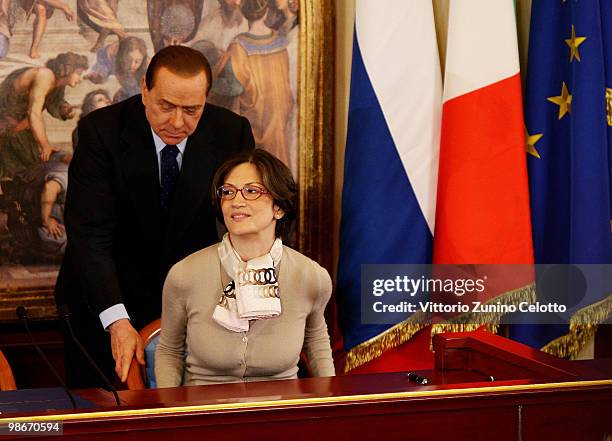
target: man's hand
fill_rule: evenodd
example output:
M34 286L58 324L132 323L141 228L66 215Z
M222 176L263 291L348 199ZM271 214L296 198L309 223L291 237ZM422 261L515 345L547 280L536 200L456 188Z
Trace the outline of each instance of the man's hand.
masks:
M120 319L110 325L109 328L111 339L112 354L116 364L115 370L122 382L126 382L130 364L135 353L138 364L145 365L143 342L139 334L132 326L128 319Z

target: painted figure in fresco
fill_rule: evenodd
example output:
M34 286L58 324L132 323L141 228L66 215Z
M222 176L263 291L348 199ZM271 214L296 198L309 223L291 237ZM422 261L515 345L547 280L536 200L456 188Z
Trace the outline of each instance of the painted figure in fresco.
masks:
M279 31L280 27L286 22L286 17L283 11L281 11L277 5L276 1L270 0L268 6L268 12L266 17L265 24L270 28Z
M77 0L77 11L80 19L99 34L97 41L91 49L92 52L96 52L103 47L108 36L112 33L116 34L121 39L126 38L127 35L122 25L117 18L118 4L119 0Z
M39 204L40 216L33 216L33 221L40 243L41 256L47 260L59 262L64 253L67 241L64 220L64 209L68 180L68 167L73 155L70 151L53 152L48 162L34 166L33 174L36 175L36 181L32 185L40 187L40 193L32 205ZM80 116L80 120L93 111L111 104L108 92L102 89L98 89L88 93L85 97L81 106L82 111ZM21 205L27 210L27 201L22 201ZM76 128L72 135L75 141ZM37 171L36 167L40 168L41 172Z
M95 110L108 106L112 103L110 97L109 92L104 89L97 89L86 94L83 100L81 107L81 112L79 120L83 118Z
M0 0L0 60L6 57L8 53L10 45L10 38L12 33L10 20L9 17L9 12L10 0Z
M34 164L47 161L55 149L49 142L43 117L44 109L53 117L64 120L74 117L74 108L64 99L65 87L75 87L80 83L82 72L88 68L87 57L67 51L46 62L46 67L24 67L11 72L0 84L0 179L11 177L20 170L28 168Z
M211 103L228 109L236 113L240 112L238 97L244 92L244 88L236 78L231 69L231 63L226 60L223 69L219 72L215 71L213 74L213 85L208 96L207 101ZM219 49L211 42L207 40L198 40L191 47L197 50L204 55L213 67L217 66L225 53Z
M41 250L45 255L50 256L61 257L64 253L67 241L64 223L64 207L68 181L68 167L73 153L63 151L61 152L54 152L51 156L50 160L42 165L44 171L43 176L43 184L40 196L40 225L37 229L38 236L41 242Z
M214 0L212 8L202 19L201 26L194 38L194 42L191 46L202 53L209 61L214 70L214 82L208 100L212 103L236 112L240 112L238 97L243 93L244 89L231 70L231 63L224 59L228 46L237 35L248 30L248 24L240 9L241 0ZM216 69L221 61L223 68Z
M148 55L145 42L141 38L135 37L128 37L117 42L112 43L98 50L96 62L91 71L84 78L96 84L101 84L111 75L115 75L121 87L116 93L112 102L118 102L140 93L140 84L148 63Z
M268 27L265 23L268 7L268 0L242 0L241 11L249 23L249 31L238 35L230 45L226 55L215 68L216 73L223 71L227 62L231 62L231 68L236 78L244 88L244 92L238 97L240 113L248 118L251 124L257 146L265 149L276 156L289 166L291 165L289 156L287 131L288 121L293 105L293 98L289 81L289 63L286 38Z
M179 45L188 42L192 40L199 26L202 12L202 0L147 0L147 9L150 35L156 53L157 52L168 45Z
M39 46L42 40L47 25L47 21L52 15L56 8L62 11L69 22L75 20L75 14L69 6L60 0L19 0L19 4L26 12L26 21L33 13L35 16L33 27L33 34L31 46L29 54L30 58L36 59L40 57Z
M281 35L288 35L292 32L296 31L299 24L298 18L299 6L299 0L275 0L275 4L277 9L282 13L283 19L281 20L277 29Z
M218 0L214 8L202 18L200 27L193 39L195 41L205 40L211 42L220 50L225 52L236 35L248 31L248 24L240 10L241 0Z
M79 121L93 111L107 106L112 103L110 95L108 91L104 89L96 89L86 94L81 105L81 113L79 117ZM72 140L73 150L75 149L78 142L78 131L76 126L72 133Z
M29 168L16 173L12 179L3 181L3 192L0 203L7 218L6 235L3 239L3 247L11 256L13 261L22 263L39 262L59 263L66 245L66 235L63 218L68 176L68 166L72 157L72 153L64 151L53 152L48 162L35 164Z
M64 253L67 241L64 220L64 209L66 193L68 185L68 167L73 155L69 152L62 151L53 153L48 161L42 164L42 189L40 195L40 223L37 229L38 236L41 242L41 252L45 257L59 259ZM82 111L79 120L93 111L111 104L109 93L101 88L88 93L83 100L81 107ZM73 134L74 147L76 145L76 128Z
M289 59L289 84L295 101L298 95L298 53L299 31L299 0L274 0L278 10L282 12L284 19L278 30L279 34L286 36L288 43L287 48ZM287 128L288 145L291 163L290 167L294 175L297 176L298 165L297 162L297 122L298 110L295 102L290 115Z

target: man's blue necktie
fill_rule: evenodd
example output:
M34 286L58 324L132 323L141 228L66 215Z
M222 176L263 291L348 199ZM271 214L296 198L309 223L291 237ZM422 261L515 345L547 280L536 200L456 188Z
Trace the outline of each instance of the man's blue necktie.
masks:
M170 205L173 193L179 174L179 169L177 159L179 152L179 150L176 145L166 145L161 152L161 194L160 200L162 209L168 209Z

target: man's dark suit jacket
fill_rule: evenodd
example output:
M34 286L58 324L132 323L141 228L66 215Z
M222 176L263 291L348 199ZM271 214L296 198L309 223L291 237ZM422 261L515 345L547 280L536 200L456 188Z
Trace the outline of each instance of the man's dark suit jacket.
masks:
M161 315L161 292L166 275L172 265L192 253L218 241L210 188L213 175L220 164L232 154L255 146L248 120L222 108L207 104L196 130L188 139L170 209L165 213L161 211L158 162L150 126L146 118L141 96L137 96L92 113L80 121L78 129L79 142L70 166L65 215L68 243L56 286L56 301L69 307L76 334L110 376L114 370L109 337L102 327L98 314L114 304L124 303L134 327L138 329ZM66 337L66 373L71 387L90 387L101 383Z

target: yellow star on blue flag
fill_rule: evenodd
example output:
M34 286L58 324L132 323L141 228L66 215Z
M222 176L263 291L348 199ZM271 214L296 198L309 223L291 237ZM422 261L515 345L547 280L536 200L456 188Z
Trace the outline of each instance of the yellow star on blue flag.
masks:
M581 59L578 47L586 41L586 37L577 37L575 31L574 25L572 25L571 30L571 39L565 39L565 43L569 46L570 50L570 64L575 57L580 63Z
M561 95L558 96L548 97L547 100L554 103L558 105L559 107L558 119L561 119L567 112L571 113L572 96L569 92L565 82L562 82L562 88Z

